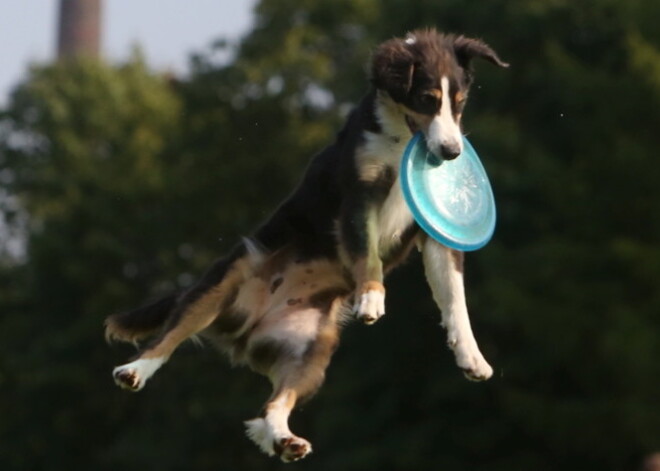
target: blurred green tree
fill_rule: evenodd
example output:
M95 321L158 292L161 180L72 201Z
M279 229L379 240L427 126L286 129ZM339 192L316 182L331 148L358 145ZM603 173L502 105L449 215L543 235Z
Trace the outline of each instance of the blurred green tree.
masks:
M21 240L26 252L24 261L8 256L2 270L4 283L0 327L2 367L0 452L7 469L46 469L69 465L89 453L87 442L95 440L113 426L113 415L98 415L99 406L109 401L90 380L106 363L107 350L99 343L100 321L105 313L148 291L158 279L153 274L172 264L173 255L162 256L162 243L171 242L162 222L170 223L167 196L175 160L169 152L179 130L181 102L165 79L147 71L143 61L137 56L124 66L110 67L94 61L69 62L33 68L27 80L14 92L10 105L1 117L0 171L5 176L3 188L11 197L17 213L22 214L24 234L12 233L13 243Z

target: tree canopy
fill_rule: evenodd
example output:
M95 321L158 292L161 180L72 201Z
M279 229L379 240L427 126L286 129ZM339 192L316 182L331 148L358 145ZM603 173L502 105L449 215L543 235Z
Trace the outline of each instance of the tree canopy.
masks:
M221 41L191 56L191 76L177 79L148 69L138 53L122 66L84 60L33 66L0 114L0 464L1 469L146 469L279 469L282 465L261 455L243 435L242 421L255 415L269 391L266 382L247 371L231 370L214 351L185 345L141 393L129 396L112 385L111 368L129 354L132 347L108 347L103 341L102 319L108 314L192 282L210 263L256 226L294 186L310 157L332 138L349 109L367 89L366 68L372 48L385 39L425 25L485 39L512 67L505 71L476 63L476 78L463 122L489 173L498 205L498 228L491 244L466 258L468 301L477 338L497 374L485 384L466 383L454 364L416 257L388 279L387 315L375 327L348 326L320 394L293 418L293 426L313 442L316 453L294 467L313 470L434 469L632 470L642 454L660 448L660 365L660 290L660 163L658 159L660 110L660 3L655 0L538 1L262 0L256 5L254 28L235 45ZM219 47L233 50L229 62L217 62Z

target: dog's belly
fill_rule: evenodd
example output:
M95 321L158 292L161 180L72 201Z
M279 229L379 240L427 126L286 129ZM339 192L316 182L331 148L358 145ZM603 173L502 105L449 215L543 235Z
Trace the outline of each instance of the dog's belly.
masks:
M232 304L222 311L211 327L204 334L231 357L233 364L248 364L257 371L268 375L268 370L280 356L288 358L301 358L311 343L315 342L323 326L343 323L346 312L332 310L333 301L349 294L352 289L344 274L343 268L338 262L324 259L298 263L293 256L284 262L279 270L258 271L241 285Z

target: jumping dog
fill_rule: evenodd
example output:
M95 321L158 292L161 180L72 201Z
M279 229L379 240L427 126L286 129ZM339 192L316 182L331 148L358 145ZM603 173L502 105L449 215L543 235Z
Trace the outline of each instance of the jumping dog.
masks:
M440 33L432 30L419 30L382 43L371 56L371 88L349 116L337 139L313 158L299 186L252 235L212 265L209 271L187 291L169 296L135 310L110 316L106 321L106 338L136 343L153 336L133 361L113 369L114 381L123 388L138 392L183 341L198 334L218 345L234 363L246 365L269 378L274 388L261 416L246 422L248 436L268 455L277 455L285 462L301 459L311 451L311 443L289 431L288 418L297 401L310 396L320 387L343 324L353 316L369 325L385 314L384 275L403 261L415 246L421 251L426 275L458 366L473 380L487 380L494 372L481 354L471 330L463 286L463 254L439 244L419 230L403 198L397 171L405 146L415 132L423 132L429 150L439 158L452 160L462 153L461 117L473 78L471 60L480 57L500 67L506 67L492 48L480 40Z

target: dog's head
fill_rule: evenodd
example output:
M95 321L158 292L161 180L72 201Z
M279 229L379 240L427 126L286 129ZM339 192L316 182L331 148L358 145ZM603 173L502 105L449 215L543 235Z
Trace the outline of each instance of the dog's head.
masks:
M378 47L373 56L371 81L377 89L384 92L399 105L412 132L420 130L424 133L429 150L437 156L448 160L457 157L463 148L460 123L472 78L471 62L473 58L482 58L501 67L508 67L507 63L502 62L494 50L482 41L461 36L443 35L434 30L413 31L404 39L395 38L385 42Z

